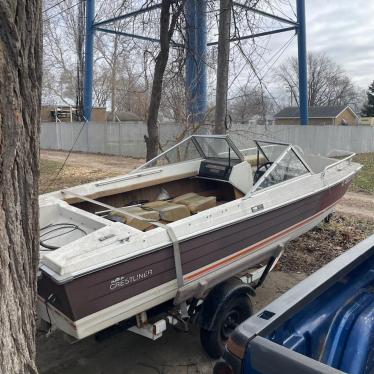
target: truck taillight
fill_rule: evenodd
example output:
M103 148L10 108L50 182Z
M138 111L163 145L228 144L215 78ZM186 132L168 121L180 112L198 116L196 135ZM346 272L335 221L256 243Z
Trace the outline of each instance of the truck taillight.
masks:
M230 365L223 361L218 361L214 367L213 374L232 374L234 373L232 368Z

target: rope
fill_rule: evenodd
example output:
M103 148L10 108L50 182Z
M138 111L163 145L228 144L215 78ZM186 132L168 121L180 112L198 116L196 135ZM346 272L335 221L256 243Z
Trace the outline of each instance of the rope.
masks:
M57 179L63 170L74 148L85 125L86 125L87 121L84 121L75 139L73 144L68 153L62 165L57 172L55 176L52 180L43 191L44 193L46 192L56 183Z

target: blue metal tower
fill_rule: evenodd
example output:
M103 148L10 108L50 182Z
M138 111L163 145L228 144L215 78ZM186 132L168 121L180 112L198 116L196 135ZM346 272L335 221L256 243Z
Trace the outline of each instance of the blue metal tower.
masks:
M308 84L307 61L306 34L305 6L305 0L297 0L297 14L298 26L297 30L298 40L298 58L299 80L299 98L300 120L301 125L308 125Z
M186 87L188 99L187 110L193 122L201 122L205 116L207 109L207 74L206 63L207 47L218 44L215 42L207 43L207 0L186 0L186 32L187 36L186 55ZM297 22L289 19L265 12L241 3L233 1L233 5L288 25L287 27L255 34L247 35L231 39L232 43L239 40L251 39L281 32L296 31L298 35L299 85L300 120L302 125L308 125L308 99L307 66L305 8L305 0L296 0L297 6ZM142 8L136 11L94 23L96 0L86 0L86 30L85 53L84 96L83 115L88 122L91 118L93 90L93 43L95 30L137 39L150 41L158 43L160 39L150 38L135 34L117 31L106 27L108 24L154 10L161 7L161 3ZM174 46L182 47L182 45L174 43Z
M200 122L203 120L207 110L207 71L206 66L207 44L207 22L206 1L196 0L186 0L186 30L187 34L186 67L186 86L188 102L187 105L187 111L192 118L189 119L193 122Z
M93 63L94 29L95 5L95 0L86 0L86 27L85 50L85 62L84 83L83 87L84 91L83 98L83 115L85 121L91 121L93 90Z

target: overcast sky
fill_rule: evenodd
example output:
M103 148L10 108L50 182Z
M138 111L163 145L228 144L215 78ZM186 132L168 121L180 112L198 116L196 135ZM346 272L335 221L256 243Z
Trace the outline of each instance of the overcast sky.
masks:
M328 55L335 61L343 66L355 83L365 88L374 80L374 23L373 19L374 11L374 0L306 0L307 34L307 43L309 51L319 51L324 52ZM296 43L294 43L289 53L296 53Z

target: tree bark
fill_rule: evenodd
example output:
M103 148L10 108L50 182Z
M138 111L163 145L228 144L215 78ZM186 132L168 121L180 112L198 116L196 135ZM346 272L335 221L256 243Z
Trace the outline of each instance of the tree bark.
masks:
M184 1L178 0L162 0L160 23L160 50L156 58L152 88L150 101L147 120L147 126L148 136L144 137L147 149L146 159L147 161L157 156L159 147L159 139L158 116L161 100L163 81L163 79L169 57L170 43L172 37L183 6ZM173 12L173 16L171 17L172 6L174 3L178 5L177 11Z
M41 39L41 0L0 0L0 183L0 365L0 374L13 374L36 373L35 356L35 318L36 282L38 263L38 186L39 132L42 54Z
M215 121L214 134L226 134L227 101L228 81L229 64L230 44L231 9L232 5L232 0L220 0L219 32L218 47L217 75L216 94Z

